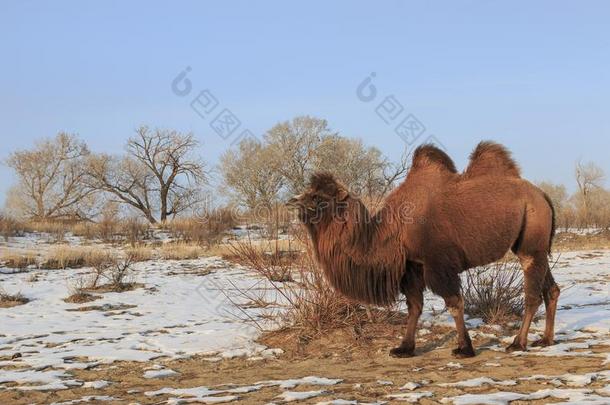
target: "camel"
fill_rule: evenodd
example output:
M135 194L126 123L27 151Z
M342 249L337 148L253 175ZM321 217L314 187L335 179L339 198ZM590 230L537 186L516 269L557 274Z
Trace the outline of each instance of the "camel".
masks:
M532 344L536 346L554 345L554 321L560 290L553 278L548 262L555 230L555 212L550 198L539 188L521 178L520 171L507 149L493 142L481 142L470 156L470 162L464 173L458 173L452 160L446 153L432 145L422 145L415 150L410 171L403 182L387 196L381 208L372 215L365 205L330 173L313 173L307 191L289 200L288 205L295 208L311 239L316 258L333 288L348 297L366 304L387 305L396 302L401 292L406 298L408 311L405 335L400 345L389 352L392 357L409 357L414 355L416 329L423 305L423 292L425 288L442 297L456 324L458 346L452 353L456 358L471 357L475 354L464 319L464 306L459 275L463 271L500 260L510 249L519 259L524 272L525 310L520 330L507 351L526 351L529 326L543 300L546 308L546 323L543 337Z

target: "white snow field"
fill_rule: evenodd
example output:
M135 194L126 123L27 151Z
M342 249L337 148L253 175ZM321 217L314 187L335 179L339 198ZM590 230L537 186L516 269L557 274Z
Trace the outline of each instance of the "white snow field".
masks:
M20 273L13 269L0 268L0 284L8 293L20 292L32 301L24 305L0 309L0 390L59 390L85 386L102 388L112 382L76 380L71 371L119 361L147 362L158 358L175 359L198 355L207 356L211 361L234 357L271 358L282 352L256 343L260 330L248 319L270 328L260 309L244 309L237 290L258 289L270 300L277 299L262 279L246 268L229 263L219 258L202 258L195 260L173 261L155 260L135 264L135 281L143 286L123 293L100 293L101 299L83 304L71 304L63 301L70 293L70 286L91 269L65 270L32 269ZM593 346L610 345L610 251L564 253L559 258L554 274L562 289L556 327L558 345L512 354L516 356L596 356L610 365L610 354L589 350ZM384 400L413 402L432 397L437 401L459 404L506 404L516 400L524 401L547 398L575 403L610 403L610 389L594 390L586 388L592 381L609 381L608 372L535 376L557 386L553 389L530 393L519 393L520 381L481 378L437 384L429 382L401 384ZM277 398L278 403L326 396L342 380L319 377L305 378L262 382L225 389L211 387L173 388L170 382L161 390L144 393L148 397L169 394L202 402L239 401L243 395L272 385L286 391ZM431 308L442 309L442 300L427 293L422 329L437 323L454 323L447 313L432 317ZM441 386L462 389L484 385L501 390L495 394L465 394L443 399L433 392ZM47 248L47 244L30 237L11 240L11 248ZM145 378L162 379L176 375L174 371L160 366L145 368ZM470 319L472 333L489 334L490 327L479 331L480 320ZM531 334L538 334L545 328L543 320L534 325ZM320 397L320 403L358 403L349 399L326 402ZM462 365L456 362L438 365L458 370ZM301 393L291 390L301 385L315 387ZM112 398L98 397L89 400L112 402ZM500 363L489 363L490 374ZM508 336L496 336L510 341Z

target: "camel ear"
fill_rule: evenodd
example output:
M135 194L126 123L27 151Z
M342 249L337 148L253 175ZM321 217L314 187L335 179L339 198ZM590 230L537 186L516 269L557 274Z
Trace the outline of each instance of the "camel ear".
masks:
M348 198L349 194L349 193L345 188L341 187L338 189L337 196L337 200L339 201L343 201Z

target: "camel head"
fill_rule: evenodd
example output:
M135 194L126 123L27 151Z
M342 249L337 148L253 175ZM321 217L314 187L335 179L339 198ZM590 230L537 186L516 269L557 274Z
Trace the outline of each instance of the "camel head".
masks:
M292 198L287 203L287 205L298 210L300 220L307 225L314 225L323 221L334 218L342 203L349 197L349 193L346 187L336 180L332 174L325 172L319 172L312 175L310 181L309 185L303 193Z

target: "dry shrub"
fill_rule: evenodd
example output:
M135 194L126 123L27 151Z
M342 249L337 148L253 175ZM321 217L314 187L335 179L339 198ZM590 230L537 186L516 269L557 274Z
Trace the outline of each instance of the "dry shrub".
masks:
M124 236L126 240L131 246L135 247L139 243L146 239L149 233L149 225L135 217L125 219L121 222L120 233Z
M276 238L281 234L287 234L294 218L294 214L287 207L282 204L276 204L270 207L260 206L243 214L240 219L241 222L251 224L248 228L258 232L265 238L271 239Z
M0 286L0 308L8 308L16 306L25 304L29 302L29 299L24 296L20 293L14 294L10 294L5 291Z
M72 234L83 238L87 240L92 240L96 238L98 233L97 228L97 224L92 222L84 221L83 222L79 222L72 225L71 230Z
M98 291L122 292L131 290L135 287L135 283L133 280L133 261L128 257L123 260L118 260L116 257L112 260L99 263L94 269L93 277L88 288ZM106 283L101 285L99 283L102 279L106 280Z
M177 243L166 243L160 247L160 255L162 259L169 260L180 260L197 259L203 255L203 249L198 245L181 242Z
M224 259L241 263L252 269L269 280L275 282L286 282L293 281L292 272L294 266L298 258L299 253L290 250L284 251L277 249L271 252L261 249L261 245L255 245L249 240L248 242L236 242L229 245L230 255L223 256Z
M23 224L16 220L7 216L0 214L0 236L4 238L4 240L8 242L9 238L12 237L17 236L23 233L25 228Z
M199 216L188 218L176 219L165 224L165 226L173 238L186 242L195 243L204 246L210 246L221 241L228 231L237 225L232 210L228 208L217 208Z
M108 262L113 260L113 254L106 250L90 247L60 245L52 247L45 257L41 267L47 269L61 269L87 267L94 267L100 263Z
M474 318L482 318L486 323L495 324L505 324L520 317L524 309L523 286L523 273L521 267L517 261L501 262L473 269L465 273L463 285L463 294L465 302L465 313Z
M66 235L70 230L70 226L66 223L58 221L34 221L28 222L24 224L24 229L29 232L34 232L45 233L49 235L55 242L60 242L64 240Z
M310 244L305 252L265 253L248 241L236 243L233 248L234 253L240 257L240 263L254 270L268 281L272 289L280 299L282 305L282 309L272 314L267 314L286 328L293 330L298 336L299 342L306 342L331 330L347 327L352 331L360 330L363 323L371 320L370 311L365 307L348 299L335 291L326 280L321 269L317 265ZM261 302L266 302L262 297L255 295L254 289L247 291L239 291L240 296L245 297L252 303ZM285 282L289 279L295 282ZM383 321L383 316L378 317Z
M70 287L70 296L64 299L64 302L69 303L73 303L77 304L89 302L102 298L99 296L93 295L87 291L88 283L84 277L77 277L72 283Z
M5 252L0 258L0 262L3 263L5 267L10 268L23 270L33 265L37 265L37 256L32 252L26 252L22 254L15 253L11 252Z
M127 258L134 262L142 262L152 260L154 256L154 250L150 247L143 245L136 245L126 249L125 254Z

